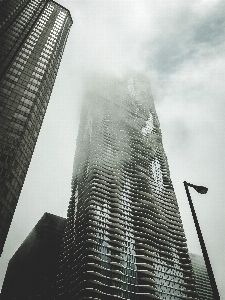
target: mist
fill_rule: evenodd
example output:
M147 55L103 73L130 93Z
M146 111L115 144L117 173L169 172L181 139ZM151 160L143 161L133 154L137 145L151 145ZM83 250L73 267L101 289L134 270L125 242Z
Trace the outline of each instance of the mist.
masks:
M221 1L192 0L188 1L118 0L79 0L59 0L57 2L69 9L74 23L71 29L53 90L31 163L12 223L1 260L1 283L3 280L8 261L44 213L47 212L66 217L70 195L73 164L79 121L87 76L94 72L102 76L114 76L121 77L131 69L144 74L149 77L157 114L161 126L163 143L168 160L171 176L178 202L190 252L201 253L183 185L184 180L196 184L208 186L209 190L206 195L200 195L191 190L193 200L221 297L225 299L224 279L225 275L225 242L224 238L225 218L224 192L225 166L224 151L225 147L224 126L225 103L224 99L225 91L224 81L225 75L225 28L224 23L225 3Z

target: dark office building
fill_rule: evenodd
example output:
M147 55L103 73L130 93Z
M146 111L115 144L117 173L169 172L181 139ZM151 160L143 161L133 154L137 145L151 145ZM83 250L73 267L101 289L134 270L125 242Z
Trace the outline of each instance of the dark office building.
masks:
M37 299L45 300L54 299L56 277L58 268L60 249L65 222L65 219L48 213L45 213L11 259L8 266L2 289L1 300L26 300L30 299L34 300Z
M63 239L63 250L58 278L60 299L80 300L87 299L109 300L122 299L138 300L157 299L175 300L196 299L195 285L184 232L176 199L170 177L167 159L163 148L160 127L152 97L148 78L142 75L131 72L123 77L117 78L108 76L102 77L94 76L86 84L86 94L82 111L73 171L72 186L72 195L68 210L68 216Z
M213 294L205 263L203 256L197 255L198 254L189 253L194 273L194 276L196 284L197 293L199 297L199 300L214 300Z
M31 159L46 110L57 73L66 42L72 22L69 11L55 2L47 0L4 0L0 2L1 19L0 28L0 254L1 254L24 181Z

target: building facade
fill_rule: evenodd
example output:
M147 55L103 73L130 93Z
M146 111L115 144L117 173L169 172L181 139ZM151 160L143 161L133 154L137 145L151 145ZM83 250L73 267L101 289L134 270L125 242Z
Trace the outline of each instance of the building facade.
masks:
M69 11L55 2L48 0L3 0L0 4L1 15L0 40L0 136L0 254L1 254L24 181L31 159L46 110L57 73L72 22Z
M163 147L160 128L152 97L148 77L132 72L128 74L118 78L107 76L94 76L88 80L78 135L72 182L72 196L69 204L67 221L63 239L63 248L58 279L60 299L74 300L93 299L109 300L114 299L129 299L134 300L161 299L172 300L197 298L191 265L177 202L171 182L167 160Z
M3 285L0 300L24 300L33 299L31 300L39 299L46 300L55 299L54 295L55 291L56 275L57 275L60 251L60 247L66 219L47 213L45 213L10 260L8 266Z
M212 289L209 278L205 263L203 256L197 255L198 254L189 253L193 269L194 272L194 276L196 284L196 288L199 299L200 300L214 300Z

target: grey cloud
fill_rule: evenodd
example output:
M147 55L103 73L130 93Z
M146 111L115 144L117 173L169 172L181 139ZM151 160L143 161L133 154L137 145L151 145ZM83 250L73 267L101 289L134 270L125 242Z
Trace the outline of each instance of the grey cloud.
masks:
M188 146L190 140L190 136L191 132L188 129L185 123L180 120L176 120L170 124L170 128L169 130L171 131L169 135L167 136L170 136L170 139L172 141L171 146L174 148L181 147L183 148ZM171 137L172 135L173 137L172 139Z
M194 51L185 47L185 44L182 44L181 40L178 37L176 41L175 38L170 38L169 40L158 46L158 50L157 48L154 56L150 59L152 63L151 62L152 67L158 71L160 73L166 74L175 72L186 59L192 55Z
M168 15L168 20L164 20L164 23L172 23L166 28L160 32L158 37L153 39L150 37L143 45L142 53L146 53L145 58L149 68L153 68L162 75L167 75L173 73L182 67L183 63L200 56L204 55L208 55L207 49L213 46L215 47L224 42L225 26L225 21L224 17L225 13L225 5L223 2L219 2L210 12L203 16L194 12L191 4L184 12L174 11L174 16Z
M196 28L194 33L193 40L198 43L203 43L215 46L223 42L224 42L225 26L225 4L224 2L220 2L210 13L207 17L203 19L200 23L196 25Z

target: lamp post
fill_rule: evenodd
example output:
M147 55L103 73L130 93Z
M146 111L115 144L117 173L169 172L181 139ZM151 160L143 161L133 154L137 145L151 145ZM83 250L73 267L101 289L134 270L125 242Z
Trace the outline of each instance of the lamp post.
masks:
M208 190L207 188L202 186L198 186L188 183L185 181L184 180L184 184L189 203L194 221L196 229L200 243L203 255L205 262L213 293L214 299L216 300L220 300L220 298L216 283L213 272L210 262L209 258L204 241L200 228L197 218L192 201L188 187L189 186L194 188L197 192L202 194L206 194Z

